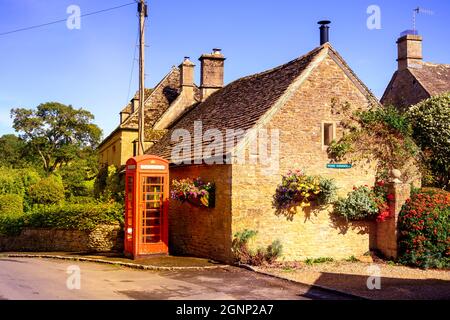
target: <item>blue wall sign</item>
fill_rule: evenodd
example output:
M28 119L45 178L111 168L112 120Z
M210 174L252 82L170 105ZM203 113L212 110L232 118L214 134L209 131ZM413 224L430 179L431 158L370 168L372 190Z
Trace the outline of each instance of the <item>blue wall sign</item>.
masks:
M330 169L350 169L352 168L352 164L327 164L327 168Z

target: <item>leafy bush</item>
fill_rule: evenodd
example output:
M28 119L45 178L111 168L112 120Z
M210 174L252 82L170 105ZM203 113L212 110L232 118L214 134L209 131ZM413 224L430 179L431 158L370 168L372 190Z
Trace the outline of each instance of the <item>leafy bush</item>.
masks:
M73 196L92 196L94 191L94 181L95 175L93 175L92 171L88 164L86 160L78 160L62 168L59 172L61 175L65 191L66 198Z
M21 195L11 194L3 194L5 195L0 195L0 216L17 216L23 214L23 198Z
M64 187L61 178L55 175L50 175L47 177L42 179L35 184L30 187L28 193L31 200L33 204L40 204L45 205L58 204L64 200Z
M331 203L334 199L337 188L333 181L316 176L311 176L305 175L300 169L295 171L289 171L287 175L282 176L282 182L279 184L273 197L273 207L278 210L288 210L293 207L298 206L310 206L311 202L315 202L319 205L325 205Z
M114 201L119 203L123 203L124 199L124 195L125 185L124 176L120 174L119 170L113 165L109 166L105 166L100 169L94 183L94 196L98 199L104 202L109 202Z
M35 206L31 212L15 217L0 217L0 234L13 235L19 233L21 229L25 227L36 228L65 229L63 230L91 230L100 224L112 225L118 223L123 224L124 219L123 214L123 207L119 204L73 204L42 206Z
M30 209L31 205L31 201L28 194L28 190L30 186L34 184L40 180L40 176L35 170L31 168L23 169L12 169L0 168L0 195L12 194L20 196L23 198L23 208L26 212Z
M401 211L399 217L399 261L404 264L425 268L444 268L450 266L450 193L440 190L426 189L422 192L416 193L406 202Z
M265 260L270 264L274 263L278 257L280 257L282 253L282 245L280 241L278 240L274 240L267 248L267 250L265 256Z
M389 208L387 204L387 199L390 197L385 190L383 182L378 182L376 187L370 188L367 186L354 187L352 192L348 193L347 198L340 198L335 202L334 212L339 215L344 217L348 220L362 220L378 218L381 222L389 216Z
M450 92L440 96L436 96L423 101L409 109L406 114L409 120L412 124L413 132L413 136L416 142L422 149L426 164L430 170L431 176L431 184L443 188L450 188Z
M375 125L379 123L383 123L388 128L395 133L399 133L403 135L408 136L412 134L412 128L410 123L407 118L402 114L394 107L387 107L385 108L378 108L360 112L358 114L360 117L361 122L365 125Z
M237 262L244 264L253 265L257 266L266 263L273 263L277 258L281 256L282 252L282 246L279 240L275 240L266 249L262 248L259 248L255 250L251 250L249 247L249 241L257 235L257 231L249 230L245 229L244 231L236 233L232 242L232 250L234 255Z
M71 196L70 198L66 199L66 203L71 204L94 204L99 202L93 197L91 196Z
M0 194L13 194L22 195L26 192L25 191L22 180L18 178L18 177L13 170L1 169L0 172Z
M21 215L0 215L0 235L5 235L10 236L19 235L24 225L24 216L23 214Z

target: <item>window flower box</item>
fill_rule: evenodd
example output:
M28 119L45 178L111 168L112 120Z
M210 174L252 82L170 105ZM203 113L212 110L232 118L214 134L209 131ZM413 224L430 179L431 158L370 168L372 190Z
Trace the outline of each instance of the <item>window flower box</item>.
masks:
M179 201L183 203L187 202L194 206L208 208L213 208L215 205L215 185L212 183L205 183L199 178L194 179L186 178L188 179L174 180L172 182L171 198Z

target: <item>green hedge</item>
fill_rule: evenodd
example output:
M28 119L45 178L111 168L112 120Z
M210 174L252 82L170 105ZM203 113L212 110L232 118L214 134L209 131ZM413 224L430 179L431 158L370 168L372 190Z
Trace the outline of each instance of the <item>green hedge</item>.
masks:
M30 187L28 191L29 196L33 204L46 204L44 205L58 204L64 200L64 188L63 183L61 177L55 175L51 175L47 177L40 180L35 184Z
M0 216L17 216L23 214L23 198L21 195L13 194L3 194L5 195L0 195Z
M399 216L399 227L400 235L399 240L400 262L404 264L425 268L443 268L450 267L450 193L435 189L425 189L420 192L413 194L404 206Z
M71 230L92 230L98 225L102 224L111 225L119 223L123 224L124 219L123 214L123 207L119 204L115 203L113 204L69 204L63 205L41 206L34 207L30 212L19 216L11 217L0 217L0 234L5 235L14 235L20 233L23 227L36 228L45 228Z
M18 169L0 168L0 195L5 195L9 194L18 195L23 198L23 207L24 211L28 211L32 205L31 200L28 194L28 190L31 186L35 184L40 180L40 176L35 170L31 168L23 169Z

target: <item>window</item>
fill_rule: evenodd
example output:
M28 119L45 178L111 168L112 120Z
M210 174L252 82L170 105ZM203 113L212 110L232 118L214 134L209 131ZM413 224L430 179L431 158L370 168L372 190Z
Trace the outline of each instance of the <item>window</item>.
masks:
M136 157L137 155L137 141L134 141L133 144L133 157Z
M324 122L326 123L322 123L322 143L323 147L329 147L334 139L335 139L335 127L334 123L328 122Z

